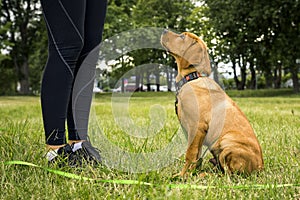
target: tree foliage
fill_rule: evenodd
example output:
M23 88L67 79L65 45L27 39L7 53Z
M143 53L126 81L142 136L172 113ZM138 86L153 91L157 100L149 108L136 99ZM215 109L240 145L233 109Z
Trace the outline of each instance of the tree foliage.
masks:
M221 62L226 63L231 63L235 74L234 78L237 89L252 88L257 88L257 80L266 87L281 87L283 72L288 73L293 81L294 90L299 93L299 80L298 76L300 65L295 62L300 59L300 2L293 0L279 1L256 0L252 1L248 0L205 0L201 1L189 0L109 0L107 13L103 36L106 40L119 33L144 27L167 28L178 32L189 31L201 36L208 45L211 56L217 64ZM47 35L41 12L39 0L2 0L0 15L0 68L1 80L0 94L13 94L20 85L20 92L24 94L32 93L39 90L42 71L47 58ZM120 55L116 60L120 61L118 65L112 65L112 72L102 71L100 72L110 76L110 80L117 80L127 71L136 66L148 63L159 63L176 68L174 60L163 51L156 49L142 49L126 52L126 48L130 48L130 44L125 41L120 41L114 45L123 46L120 50L126 53ZM102 52L104 57L116 49L110 47ZM160 72L155 70L142 75L141 79L146 79L151 74ZM160 79L156 79L158 84Z
M220 39L219 46L223 49L222 58L227 57L232 64L235 71L236 64L241 68L241 81L235 76L236 83L239 89L244 89L246 78L246 71L249 66L253 78L258 70L265 74L267 87L278 84L278 73L281 73L282 66L293 73L294 87L295 91L299 91L297 76L299 69L296 64L296 58L300 56L299 48L300 34L299 30L300 26L299 13L300 5L299 1L290 0L284 1L277 0L273 1L262 0L249 1L251 0L234 0L236 1L226 0L222 1L216 0L204 0L208 8L206 14L213 27L216 34Z
M119 41L115 42L117 46L121 46L118 48L107 49L108 53L113 50L123 51L125 52L132 45L137 45L135 42L142 41L141 36L147 38L147 43L161 44L159 40L162 30L161 28L159 32L152 27L174 29L178 31L184 31L189 21L184 16L189 16L193 9L193 5L190 1L176 0L158 1L160 0L133 0L129 1L115 0L109 1L108 14L104 32L109 33L115 33L142 28L142 32L137 35L129 35L127 40L123 38ZM174 60L169 58L162 60L163 56L166 58L165 52L154 48L151 49L145 48L121 54L118 60L119 62L113 67L113 71L110 75L114 76L114 78L118 79L127 71L133 68L133 67L149 63L159 63L175 67ZM142 78L147 79L152 74L156 75L157 90L159 90L159 75L160 71L148 69L150 70L141 74L136 74L137 79L136 83L137 87L141 82L148 82ZM109 29L116 27L118 32ZM136 37L135 41L130 41L130 39L134 38ZM114 35L106 35L109 41L109 37ZM152 34L154 38L150 38ZM165 70L162 66L162 71ZM124 42L124 44L117 44ZM133 32L129 34L135 34Z
M41 14L39 7L38 0L1 0L0 23L1 28L0 34L1 46L1 50L5 52L6 58L0 61L1 66L5 67L10 69L7 71L13 71L14 76L6 81L12 85L16 85L16 80L20 85L20 93L25 94L30 94L30 67L29 58L36 50L34 47L34 45L39 39L40 22Z

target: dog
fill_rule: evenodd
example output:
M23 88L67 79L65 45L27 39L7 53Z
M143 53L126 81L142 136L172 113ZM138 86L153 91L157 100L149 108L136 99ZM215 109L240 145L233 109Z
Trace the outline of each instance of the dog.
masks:
M202 159L202 149L203 145L207 146L214 158L210 159L210 162L227 174L250 174L255 171L262 171L264 164L261 147L247 118L237 105L222 89L215 81L208 77L211 72L210 60L206 45L199 37L192 33L186 32L178 34L168 30L164 30L161 36L161 44L176 60L178 71L176 78L177 95L176 112L180 122L187 135L188 141L188 145L185 156L185 164L180 173L176 174L184 177L188 170L195 170L199 165Z

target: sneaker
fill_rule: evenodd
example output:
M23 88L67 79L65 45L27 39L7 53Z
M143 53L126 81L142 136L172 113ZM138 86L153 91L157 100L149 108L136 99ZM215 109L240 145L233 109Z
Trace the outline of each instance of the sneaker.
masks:
M77 159L74 159L72 164L74 164L82 166L83 163L90 164L94 166L96 166L101 165L102 161L102 159L100 155L100 151L92 146L90 142L88 141L83 141L81 144L81 148L79 148L75 150L73 149L75 156L72 156L76 158ZM73 147L74 147L75 144L74 143L70 146Z
M47 153L46 156L48 160L48 164L51 165L56 165L59 167L69 166L70 164L70 158L73 157L73 153L72 148L69 144L64 145L66 146L60 147L60 148L56 150L52 150Z

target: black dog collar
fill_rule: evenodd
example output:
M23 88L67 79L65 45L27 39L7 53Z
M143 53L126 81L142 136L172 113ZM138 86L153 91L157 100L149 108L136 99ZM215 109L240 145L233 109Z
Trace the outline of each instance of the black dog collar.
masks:
M207 77L207 74L203 73L202 71L202 73L195 71L197 72L193 72L189 74L184 77L178 82L175 83L177 92L181 89L183 85L190 81L197 79L200 77Z

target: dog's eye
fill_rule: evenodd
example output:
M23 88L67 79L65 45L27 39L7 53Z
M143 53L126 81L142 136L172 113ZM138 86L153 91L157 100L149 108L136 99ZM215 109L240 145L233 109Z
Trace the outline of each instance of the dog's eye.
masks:
M185 39L185 35L183 34L182 34L178 36L182 39Z

